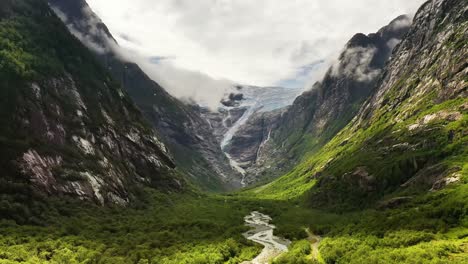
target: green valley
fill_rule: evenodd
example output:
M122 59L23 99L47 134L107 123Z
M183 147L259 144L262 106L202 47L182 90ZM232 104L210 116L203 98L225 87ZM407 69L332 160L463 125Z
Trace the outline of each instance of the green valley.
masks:
M241 122L250 109L241 109L237 122L230 111L226 118L171 96L136 65L123 60L117 50L102 54L89 48L89 38L101 46L112 36L102 21L97 24L104 36L80 19L86 14L97 20L97 16L84 11L78 12L61 0L0 0L0 264L28 263L137 264L262 264L254 260L268 249L271 264L307 264L468 263L468 5L466 0L430 0L422 5L410 24L408 17L401 17L377 33L355 35L342 53L339 64L330 66L323 81L299 97L291 106L258 119L262 124L237 123L243 134L235 139L244 144L250 140L258 145L238 150L240 155L256 156L254 169L234 159L222 148L213 120L218 121L229 134L228 123ZM269 236L286 249L279 251L267 241L265 248L251 239L252 232L260 238ZM83 38L65 22L77 15L74 25L93 33ZM246 218L252 212L267 218L272 225ZM266 165L255 177L247 173ZM210 113L214 118L205 120L202 114ZM54 5L59 5L64 9L58 12ZM285 171L279 178L273 174Z

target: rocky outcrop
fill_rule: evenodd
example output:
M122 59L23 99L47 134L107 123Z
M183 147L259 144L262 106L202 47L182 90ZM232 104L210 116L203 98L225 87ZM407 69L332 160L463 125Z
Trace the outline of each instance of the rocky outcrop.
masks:
M232 169L219 144L219 135L215 135L213 127L214 123L210 124L203 116L204 110L198 107L185 104L168 94L161 86L146 75L137 64L125 60L118 56L118 46L107 28L88 6L84 0L71 1L63 0L48 0L57 14L64 22L72 33L77 37L94 52L106 69L110 71L115 79L119 81L159 134L173 154L177 165L184 172L202 189L214 191L228 190L240 186L240 174ZM235 94L232 99L236 99Z
M202 116L207 120L214 132L215 136L220 143L221 148L229 159L231 166L243 175L252 174L256 169L265 165L265 167L272 167L267 164L259 164L265 161L269 161L263 156L258 154L264 154L263 149L270 133L270 128L275 124L275 120L283 113L286 106L291 105L294 100L301 91L300 89L277 87L262 87L237 85L232 89L236 92L226 94L217 112L210 111L206 109L201 109ZM252 182L249 178L243 177L242 184L244 187Z
M256 168L268 166L265 162L267 161L264 156L265 152L264 148L268 143L271 138L272 131L275 125L276 126L280 116L286 110L282 109L269 112L258 112L252 115L242 127L232 138L231 142L224 150L245 170L247 175L257 173L255 170ZM245 181L247 185L253 182L251 180L248 176Z
M11 8L9 13L0 16L0 23L16 35L2 34L1 39L10 43L8 47L3 45L0 61L4 62L0 76L1 104L0 133L2 197L12 189L21 200L35 193L57 196L65 195L95 202L102 205L109 204L125 205L138 195L138 186L149 186L165 191L178 191L184 189L185 182L176 174L174 161L166 146L153 131L127 95L95 60L93 55L72 36L43 1L17 0L2 3ZM19 48L22 55L13 59ZM15 63L22 65L22 69L17 67Z
M247 107L237 106L239 107L220 108L215 112L205 108L200 109L201 116L208 122L212 130L215 137L220 145L224 136L227 132L244 114L248 110Z

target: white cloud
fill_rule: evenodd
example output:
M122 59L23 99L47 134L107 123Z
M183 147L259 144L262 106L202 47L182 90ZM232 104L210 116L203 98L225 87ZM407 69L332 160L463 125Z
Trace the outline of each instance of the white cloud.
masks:
M377 69L373 69L369 66L377 50L376 48L368 48L359 47L355 48L347 48L341 56L340 59L333 64L331 73L335 76L351 76L355 78L360 82L367 82L372 80L378 76L381 71Z
M134 53L125 57L129 60L135 62L154 80L158 82L161 86L167 88L172 95L186 102L193 102L208 107L212 110L216 110L220 105L221 100L225 94L232 91L234 83L228 80L216 79L211 78L204 74L199 72L176 68L170 61L165 61L156 65L149 62L146 58L141 57L137 60Z
M55 13L63 22L67 27L70 32L71 33L84 44L87 48L92 50L97 53L102 54L106 52L106 48L101 45L93 40L93 36L101 35L101 33L97 26L99 22L93 16L89 16L89 21L79 21L80 25L84 27L89 28L89 34L84 34L71 23L68 18L60 9L52 7L52 8ZM112 45L112 41L108 41L106 44ZM82 11L86 12L92 12L88 9Z
M347 41L357 32L369 33L374 32L399 15L406 13L414 13L424 0L395 0L389 1L377 0L292 0L288 1L268 0L142 0L87 0L92 8L108 26L116 39L124 48L137 51L144 57L163 57L171 59L162 62L153 67L149 64L144 65L145 70L153 73L171 93L179 97L200 97L205 87L210 87L207 98L219 94L215 87L218 82L202 85L203 81L211 78L221 80L230 80L241 83L262 86L271 86L296 78L305 79L304 68L314 62L320 61L331 62L339 53ZM310 86L311 78L317 79L328 66L326 62L315 68L313 72L307 74L309 81L301 81ZM186 88L191 85L184 81L199 83L194 86L198 89ZM180 74L177 69L185 70Z

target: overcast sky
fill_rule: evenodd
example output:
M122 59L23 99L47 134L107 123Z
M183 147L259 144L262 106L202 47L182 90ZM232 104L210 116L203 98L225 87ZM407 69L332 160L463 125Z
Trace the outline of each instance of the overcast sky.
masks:
M241 83L262 86L282 85L301 87L316 73L322 71L330 60L336 56L350 37L358 32L368 33L374 32L399 15L415 13L417 9L424 1L418 0L243 0L87 0L89 4L107 25L121 46L137 51L147 58L152 58L153 63L166 63L177 68L205 74L216 79L226 79Z

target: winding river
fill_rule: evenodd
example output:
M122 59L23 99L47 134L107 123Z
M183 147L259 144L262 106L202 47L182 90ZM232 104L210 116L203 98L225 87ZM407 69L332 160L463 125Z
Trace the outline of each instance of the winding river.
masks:
M290 241L274 236L273 233L275 226L269 223L272 219L267 215L260 213L254 210L252 213L244 218L246 225L253 229L243 234L247 239L263 245L265 247L262 251L257 257L250 261L246 261L241 264L268 264L272 259L276 257L282 253L287 251Z

